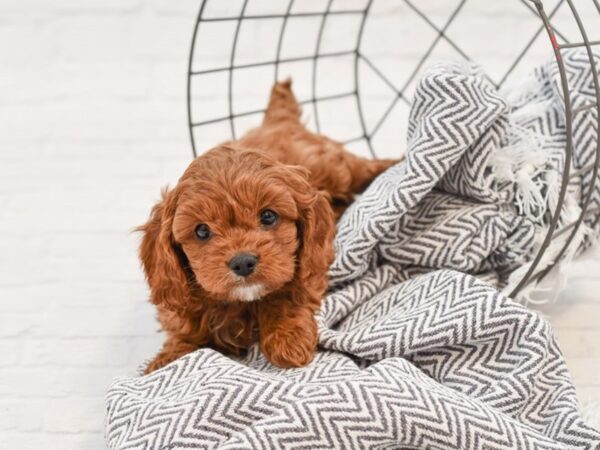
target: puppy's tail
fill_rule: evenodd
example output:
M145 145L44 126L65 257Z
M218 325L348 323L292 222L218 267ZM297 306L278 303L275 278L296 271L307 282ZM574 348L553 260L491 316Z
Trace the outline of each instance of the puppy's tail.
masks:
M290 78L289 78L284 81L276 83L272 88L269 103L264 117L263 124L267 125L279 122L290 121L299 122L301 114L301 109L292 91L291 86L292 82Z

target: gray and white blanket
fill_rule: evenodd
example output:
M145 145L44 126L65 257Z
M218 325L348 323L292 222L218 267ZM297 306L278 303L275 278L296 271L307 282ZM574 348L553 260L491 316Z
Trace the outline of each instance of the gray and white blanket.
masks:
M414 448L516 449L600 448L600 434L581 420L572 381L548 323L539 315L501 293L498 288L510 289L541 243L557 200L563 166L565 137L564 108L554 62L539 68L526 80L499 93L476 67L451 63L433 66L423 77L417 89L410 117L407 159L379 177L341 219L336 240L337 256L330 270L331 289L318 316L321 349L309 367L285 371L269 365L254 347L244 359L233 359L203 348L146 377L118 377L107 393L106 437L110 449L257 448ZM583 170L594 161L597 143L596 110L584 109L575 118L571 181L558 226L566 226L577 217L588 189L593 188L590 210L600 205L600 183ZM572 52L565 55L574 106L586 106L594 101L589 63L584 53ZM583 248L592 240L596 215L590 215L575 239L575 248ZM541 264L550 264L560 248L554 244Z

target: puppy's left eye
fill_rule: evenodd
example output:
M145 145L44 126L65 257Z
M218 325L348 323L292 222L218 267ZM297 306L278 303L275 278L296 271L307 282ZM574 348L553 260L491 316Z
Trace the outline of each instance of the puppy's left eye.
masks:
M271 210L267 209L261 212L260 217L260 221L261 225L267 226L271 226L275 224L279 218L278 214Z
M203 241L209 239L211 236L211 232L209 228L206 224L199 224L195 229L195 233L198 239L202 240Z

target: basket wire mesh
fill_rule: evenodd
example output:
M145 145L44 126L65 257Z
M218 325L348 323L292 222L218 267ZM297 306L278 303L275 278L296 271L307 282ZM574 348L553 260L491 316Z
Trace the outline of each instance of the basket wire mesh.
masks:
M341 128L359 131L354 135L337 138L352 150L373 157L386 157L380 149L404 148L400 132L396 143L376 142L400 103L407 111L410 106L410 89L425 65L443 45L455 57L469 61L481 59L465 49L471 41L486 37L469 35L469 28L458 24L458 19L476 0L435 1L426 3L409 0L345 0L272 2L245 0L226 2L203 0L195 24L189 55L187 86L188 124L193 155L197 156L200 142L210 145L228 138L236 138L261 117L267 89L258 89L249 96L260 98L259 107L241 108L235 102L242 97L236 90L236 75L244 71L266 69L271 83L293 73L284 73L284 67L306 63L310 64L300 104L308 106L312 114L310 128L323 133L334 132L324 122L324 104L343 102L342 113L354 106L357 120L353 127L342 121ZM513 0L511 8L519 7L525 24L525 42L511 43L512 30L504 26L502 36L487 36L493 41L505 39L517 50L488 79L495 87L501 88L521 69L534 67L529 60L533 53L541 60L552 52L558 68L564 102L566 138L565 163L557 204L542 244L528 270L511 295L515 296L529 282L542 280L568 249L586 217L598 215L591 228L596 229L600 215L599 207L589 208L596 185L592 183L583 195L582 210L577 220L558 229L560 216L570 179L588 173L597 181L600 164L600 139L596 139L595 161L573 172L570 171L573 149L573 116L596 111L596 130L600 129L600 86L597 63L592 52L593 46L600 46L600 36L591 36L590 31L600 30L600 26L590 28L589 19L600 19L600 0ZM420 39L417 54L397 58L407 69L401 83L396 83L394 75L371 56L383 42L375 40L375 51L369 51L364 41L367 25L372 16L380 22L417 23L430 33L431 41ZM582 107L572 108L568 80L562 57L562 50L583 47L591 64L596 101ZM340 71L350 84L344 89L325 93L319 88L321 80L344 58L348 63ZM386 103L374 118L366 104L373 98L382 99L364 92L375 83L373 76L387 90ZM316 37L305 54L286 54L286 43L294 28L301 30L295 44L308 44L310 33ZM485 14L491 3L479 1L474 10L482 12L484 28L497 22L508 2ZM569 233L553 264L539 269L544 253L552 241ZM241 46L250 39L251 54L258 48L268 47L271 51L244 58ZM327 29L335 22L353 21L352 31L340 27L332 33ZM255 36L260 33L259 24L274 31L270 36L254 41ZM224 88L219 92L212 92L213 76L218 76ZM326 44L328 40L350 42L339 49ZM460 43L458 37L466 33L467 39ZM246 27L254 33L248 39ZM445 14L436 13L436 8L443 9ZM212 132L205 131L212 126L218 127ZM565 24L565 32L556 23ZM198 62L207 62L198 67Z

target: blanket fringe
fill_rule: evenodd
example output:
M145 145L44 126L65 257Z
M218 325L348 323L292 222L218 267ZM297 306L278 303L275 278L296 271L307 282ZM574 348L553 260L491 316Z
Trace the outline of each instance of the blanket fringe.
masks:
M596 429L600 429L600 401L594 400L584 400L581 404L581 408L580 408L583 421L588 425Z
M582 224L577 231L565 253L552 271L552 276L545 277L540 283L530 283L520 291L515 299L526 306L545 304L556 300L568 281L568 273L567 269L577 254L578 250L586 238L592 232L589 228ZM553 239L545 251L537 267L538 272L553 264L569 237L569 232ZM557 230L560 230L562 226L575 221L582 211L573 196L567 194L561 214ZM503 289L504 294L509 294L515 288L531 267L532 260L514 271L509 275L507 286ZM534 254L538 252L548 231L548 227L540 227L536 235L536 242L534 246Z
M556 191L557 178L550 176L553 171L545 169L550 155L545 149L546 141L544 137L518 124L516 120L512 119L508 140L509 144L498 149L490 156L490 168L497 183L510 182L515 188L514 203L519 213L525 216L534 222L540 222L547 209L547 197L544 193Z

